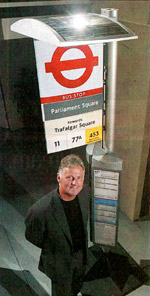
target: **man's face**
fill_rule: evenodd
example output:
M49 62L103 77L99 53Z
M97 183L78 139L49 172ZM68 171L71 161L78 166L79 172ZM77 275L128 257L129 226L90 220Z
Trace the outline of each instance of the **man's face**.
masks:
M74 199L76 195L80 192L83 187L84 179L84 174L83 170L81 166L74 166L72 167L64 168L61 174L58 173L57 175L57 179L59 183L59 190L61 198L68 201Z

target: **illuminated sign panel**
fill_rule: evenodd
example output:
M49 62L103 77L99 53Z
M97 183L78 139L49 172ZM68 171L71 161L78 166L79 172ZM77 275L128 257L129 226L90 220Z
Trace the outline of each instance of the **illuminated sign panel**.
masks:
M71 47L58 47L39 41L34 41L40 94L42 113L44 124L47 147L47 152L51 153L76 147L102 140L102 117L103 95L103 44L86 45Z
M108 171L99 169L95 169L94 172L94 222L95 236L95 240L96 242L101 244L115 246L116 241L117 229L117 223L118 217L117 215L118 211L119 189L119 172L115 171Z

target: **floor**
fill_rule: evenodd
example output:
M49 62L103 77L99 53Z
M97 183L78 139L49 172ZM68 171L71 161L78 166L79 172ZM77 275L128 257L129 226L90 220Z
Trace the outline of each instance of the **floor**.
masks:
M121 213L120 217L119 228L118 239L120 243L124 248L139 265L143 267L149 276L150 274L150 221L132 222L129 219L125 214ZM146 296L150 295L150 280L149 282L133 292L128 295L132 296Z
M20 147L20 138L18 138L18 144L14 146L14 141L7 140L1 148L0 158L1 162L0 166L1 168L0 175L1 179L0 200L0 282L0 295L3 296L46 296L51 295L51 281L37 269L40 250L25 240L24 233L25 229L24 222L24 218L28 209L32 203L51 190L56 183L54 176L61 155L57 158L49 159L49 167L52 160L55 164L52 176L47 165L47 159L42 155L36 154L30 151L31 141L29 141L29 146L24 146ZM150 276L150 221L145 221L131 222L127 216L121 211L119 221L118 238L118 242L143 269ZM142 286L127 295L134 296L146 296L150 295L150 280ZM99 284L95 281L95 287ZM41 156L42 158L42 166L41 163ZM109 295L107 294L101 296Z

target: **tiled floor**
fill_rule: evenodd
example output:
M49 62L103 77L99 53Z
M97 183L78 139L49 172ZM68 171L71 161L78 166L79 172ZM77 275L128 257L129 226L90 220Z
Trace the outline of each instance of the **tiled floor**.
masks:
M51 190L56 181L50 175L49 171L45 163L45 159L43 159L44 166L40 167L39 156L33 158L31 153L25 151L20 156L18 150L11 146L8 149L9 153L0 153L1 163L1 169L0 212L0 296L46 296L51 295L51 281L45 275L38 271L38 261L40 250L25 240L24 233L25 229L24 222L24 218L28 208L37 199ZM123 247L139 265L144 266L146 271L149 272L150 268L150 221L136 222L131 222L125 214L120 213L119 226L119 233L118 238L119 242ZM150 283L148 283L127 295L132 296L146 296L150 295ZM95 281L95 288L99 289L99 283ZM104 279L103 283L107 286L107 280ZM57 167L57 160L53 159ZM38 170L38 174L35 174L35 165L36 167L36 173ZM101 296L98 292L95 295ZM102 296L109 296L104 294Z

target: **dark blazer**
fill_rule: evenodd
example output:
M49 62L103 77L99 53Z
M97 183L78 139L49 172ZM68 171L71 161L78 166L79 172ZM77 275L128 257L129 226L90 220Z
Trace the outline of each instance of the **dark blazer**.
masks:
M47 195L42 198L31 207L28 212L27 217L25 221L26 227L25 237L33 244L42 249L39 263L39 270L46 274L50 278L54 281L60 280L72 273L71 272L71 263L73 251L72 239L67 221L63 208L57 189L55 189ZM86 187L78 195L82 215L85 234L86 242L86 259L87 257L88 240L87 233L87 226L89 211L90 198L90 194Z

